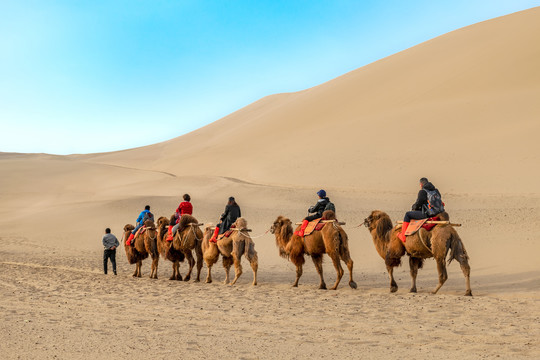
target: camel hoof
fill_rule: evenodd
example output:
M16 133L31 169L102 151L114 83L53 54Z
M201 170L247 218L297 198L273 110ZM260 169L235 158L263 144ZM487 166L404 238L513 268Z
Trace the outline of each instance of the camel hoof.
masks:
M326 290L327 289L326 284L324 284L324 283L320 285L319 288L319 289L324 290Z
M190 276L186 276L183 280L184 282L188 282L190 280Z
M198 279L194 280L195 283L199 283L200 281L200 279Z
M350 280L349 285L352 289L357 289L357 285L356 282L352 281L351 282Z
M183 281L182 275L181 277L180 275L175 279L178 281Z
M212 280L210 279L208 279L204 282L207 283L212 283Z
M297 288L298 286L298 284L293 284L292 286L293 288Z
M471 290L467 290L465 294L465 296L472 296L472 291Z
M417 293L417 289L415 288L411 288L409 292L412 293Z
M252 283L252 286L257 286L257 282L253 282L255 283Z
M390 292L393 293L397 292L398 288L399 287L391 287Z
M178 279L174 276L173 276L168 279L170 280L176 280Z

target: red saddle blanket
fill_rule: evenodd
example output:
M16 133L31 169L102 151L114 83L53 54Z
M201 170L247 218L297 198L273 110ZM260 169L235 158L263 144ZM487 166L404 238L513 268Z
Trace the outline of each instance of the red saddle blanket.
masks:
M173 241L173 236L172 232L173 226L168 226L167 237L166 236L166 241Z
M411 220L406 232L405 233L406 236L412 235L419 231L420 228L423 228L427 230L427 231L431 231L437 224L426 224L427 221L438 221L440 217L431 217L433 218L429 218L418 220Z
M235 228L234 224L233 226L232 224L231 228L224 233L218 236L217 240L220 240L224 238L229 238L232 234L234 230L231 230Z

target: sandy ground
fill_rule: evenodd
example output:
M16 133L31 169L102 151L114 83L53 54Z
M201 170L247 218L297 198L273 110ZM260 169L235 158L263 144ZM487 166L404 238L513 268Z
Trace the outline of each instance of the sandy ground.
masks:
M0 359L214 358L219 359L313 358L414 359L540 359L540 194L538 190L540 67L540 7L458 30L303 92L267 97L211 125L180 138L152 146L106 154L60 156L0 153ZM120 238L124 224L133 223L146 203L156 216L170 216L186 191L192 196L196 219L204 223L217 221L229 196L235 195L250 226L259 256L259 285L252 287L249 265L234 288L223 284L224 270L216 264L213 284L169 281L170 263L161 261L158 280L149 279L150 261L143 263L143 277L135 280L122 248L117 252L118 276L103 275L101 238L107 226ZM458 229L470 257L473 297L464 297L465 283L458 264L449 265L449 279L437 295L429 294L438 281L434 261L428 260L418 276L418 294L408 294L410 278L407 265L396 269L399 291L391 295L384 263L376 252L367 229L358 226L375 208L386 211L396 222L416 199L418 177L428 176L441 191L452 220L464 225ZM346 274L337 291L317 290L318 277L309 258L299 288L291 288L295 275L294 266L279 256L272 235L265 233L279 214L301 221L320 187L326 189L349 236L357 290L348 287ZM335 271L326 257L324 271L327 284L335 282Z

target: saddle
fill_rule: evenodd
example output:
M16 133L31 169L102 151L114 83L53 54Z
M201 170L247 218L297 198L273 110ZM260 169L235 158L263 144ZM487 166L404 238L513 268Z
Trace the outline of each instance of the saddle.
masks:
M439 217L437 216L433 217L419 220L411 220L407 229L405 233L406 236L414 235L417 232L422 228L427 229L425 230L430 231L438 224L426 224L427 221L439 221Z
M324 218L318 218L308 223L308 224L305 230L304 231L304 237L309 235L315 231L319 231L327 224L325 223L321 223L322 220L324 220Z
M136 232L135 237L140 234L143 235L146 230L146 226L143 225L140 229L139 227L139 230Z
M216 241L218 241L225 238L229 238L232 234L234 230L231 229L235 228L235 225L231 225L231 228L224 233L218 236L218 237Z

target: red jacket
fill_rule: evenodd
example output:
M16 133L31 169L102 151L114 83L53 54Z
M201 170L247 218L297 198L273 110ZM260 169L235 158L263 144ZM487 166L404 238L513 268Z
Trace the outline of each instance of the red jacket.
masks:
M187 214L192 215L193 209L193 207L191 203L189 202L184 201L183 203L182 201L176 211L178 213L181 215L183 215Z

